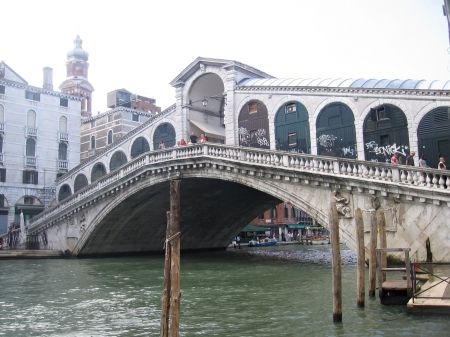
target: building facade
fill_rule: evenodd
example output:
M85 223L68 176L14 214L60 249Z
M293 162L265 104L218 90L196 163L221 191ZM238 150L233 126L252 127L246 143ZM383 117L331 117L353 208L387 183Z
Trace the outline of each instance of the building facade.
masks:
M19 223L19 216L23 211L25 221L55 202L55 182L56 178L79 164L80 142L81 98L69 94L53 91L52 68L44 67L44 82L43 87L31 86L2 60L0 64L0 234L5 233L9 225L13 222Z
M129 91L125 89L119 89L108 93L107 96L107 107L111 109L118 107L124 107L138 110L150 113L157 114L161 112L161 107L156 106L156 99L147 97L141 95L133 94Z

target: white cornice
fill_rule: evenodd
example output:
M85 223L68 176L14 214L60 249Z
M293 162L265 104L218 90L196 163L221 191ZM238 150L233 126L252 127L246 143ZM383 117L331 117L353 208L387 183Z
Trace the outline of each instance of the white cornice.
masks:
M39 93L58 97L63 98L79 101L83 100L82 99L81 97L76 96L60 92L52 91L37 87L27 85L2 79L0 79L0 84L2 84L10 87L14 87L20 89L22 89Z

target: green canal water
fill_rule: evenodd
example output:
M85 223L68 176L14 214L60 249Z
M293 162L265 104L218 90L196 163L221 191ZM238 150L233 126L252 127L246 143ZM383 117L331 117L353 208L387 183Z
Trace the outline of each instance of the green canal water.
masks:
M181 262L181 336L434 336L450 336L450 318L440 316L412 316L407 314L404 306L382 306L377 299L366 299L366 308L356 308L356 267L353 255L343 247L343 323L332 323L331 266L329 259L329 246L295 246L268 247L258 250L245 249L211 253L183 254ZM0 313L0 336L159 336L160 306L163 278L163 256L57 260L14 260L0 261L1 270Z

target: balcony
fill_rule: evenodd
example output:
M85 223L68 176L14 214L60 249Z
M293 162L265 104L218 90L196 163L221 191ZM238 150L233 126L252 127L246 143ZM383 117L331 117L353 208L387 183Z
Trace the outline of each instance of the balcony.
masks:
M37 137L38 131L38 129L33 127L26 127L26 136L29 137L29 136L33 137Z
M2 153L0 153L0 163L3 164L4 162L4 154Z
M0 123L0 132L4 132L5 130L5 124L4 123Z
M66 160L58 160L58 170L66 170L70 169L68 168L69 166L69 162Z
M65 133L59 132L59 141L69 142L68 141L69 136L68 133Z
M36 167L36 165L37 161L35 156L26 156L25 161L25 165L27 166L31 166Z

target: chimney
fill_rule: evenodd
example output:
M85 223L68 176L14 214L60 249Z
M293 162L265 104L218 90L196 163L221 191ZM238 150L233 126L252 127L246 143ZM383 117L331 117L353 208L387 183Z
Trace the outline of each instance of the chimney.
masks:
M43 70L43 88L47 90L52 90L53 92L53 69L49 67L44 67Z

